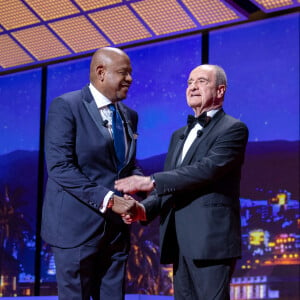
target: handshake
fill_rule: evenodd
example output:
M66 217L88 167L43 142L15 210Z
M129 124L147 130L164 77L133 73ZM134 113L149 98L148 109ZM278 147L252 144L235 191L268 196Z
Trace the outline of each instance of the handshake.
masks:
M121 192L125 193L124 197L120 197L114 194L113 203L110 207L112 211L120 215L125 223L130 224L133 222L140 220L146 220L146 212L144 206L126 193L133 194L139 191L143 191L148 192L152 191L154 188L154 183L152 179L148 177L134 175L129 177L118 180L115 183L115 189Z
M127 224L131 224L133 222L140 220L146 220L146 215L144 206L137 201L129 195L125 194L124 197L120 197L116 195L113 196L113 202L112 204L108 206L112 209L112 211L120 215L125 223Z

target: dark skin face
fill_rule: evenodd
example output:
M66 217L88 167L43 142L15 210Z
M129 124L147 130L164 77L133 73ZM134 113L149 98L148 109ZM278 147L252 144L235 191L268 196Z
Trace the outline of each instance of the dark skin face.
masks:
M127 97L127 93L132 82L132 69L131 65L130 60L126 53L121 50L116 48L106 47L98 50L93 56L91 64L90 75L90 79L95 88L114 103L122 100Z

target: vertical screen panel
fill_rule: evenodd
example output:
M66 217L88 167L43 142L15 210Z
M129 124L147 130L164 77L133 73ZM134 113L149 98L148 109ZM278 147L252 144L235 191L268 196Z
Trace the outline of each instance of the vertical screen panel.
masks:
M35 258L36 222L36 216L38 176L38 166L40 123L41 70L36 70L0 77L1 106L0 115L0 134L1 138L0 147L0 259L1 284L0 289L0 296L33 295Z
M246 122L250 130L250 141L257 141L286 140L293 141L299 139L299 14L280 17L248 24L210 33L210 63L219 64L226 70L229 80L229 86L225 101L225 109L230 113Z
M132 61L133 73L133 83L125 103L134 109L139 112L139 128L138 151L137 155L138 159L144 159L167 152L169 140L172 132L186 123L186 116L193 111L187 106L185 94L189 72L197 65L201 63L201 36L196 37L181 39L129 50L128 53Z
M232 299L299 299L299 234L299 168L299 14L292 14L287 16L270 19L214 32L210 34L210 63L222 65L227 72L229 85L225 101L225 111L242 120L249 126L250 136L243 172L241 191L241 216L243 240L243 258L239 260L232 280L231 295Z
M85 85L89 83L89 72L90 58L83 59L52 65L47 68L47 88L46 111L47 111L52 100L57 97L65 93L75 90L81 89ZM54 257L49 245L43 241L42 245L41 260L41 276L40 295L57 295L56 272ZM47 178L47 174L45 174L45 178Z
M52 65L48 67L47 90L47 106L49 106L50 102L56 97L68 92L80 89L85 85L89 83L89 76L90 58L83 59Z

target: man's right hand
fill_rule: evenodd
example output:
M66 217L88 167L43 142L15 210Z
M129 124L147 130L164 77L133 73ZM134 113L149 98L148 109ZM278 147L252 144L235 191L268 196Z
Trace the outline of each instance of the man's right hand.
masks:
M113 198L113 204L111 207L112 211L120 215L122 215L127 213L130 211L135 209L135 205L136 200L129 196L125 199L116 195L114 195Z
M132 207L131 210L126 213L121 215L124 222L124 223L129 224L133 223L133 222L141 220L141 221L145 221L147 219L146 217L146 213L145 208L142 204L137 201L135 201L135 206ZM124 199L131 199L132 197L128 195L124 194Z
M129 224L139 220L146 220L146 215L144 206L137 201L135 199L128 195L124 195L124 198L114 195L112 210L113 211L121 216L124 222L124 223Z

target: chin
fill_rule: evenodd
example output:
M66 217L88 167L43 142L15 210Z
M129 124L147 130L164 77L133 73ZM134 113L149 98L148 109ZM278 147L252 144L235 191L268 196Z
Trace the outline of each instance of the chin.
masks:
M125 99L127 96L128 95L118 95L117 97L117 101L121 101Z
M192 109L197 109L195 108L201 107L201 104L197 102L190 101L188 104Z

